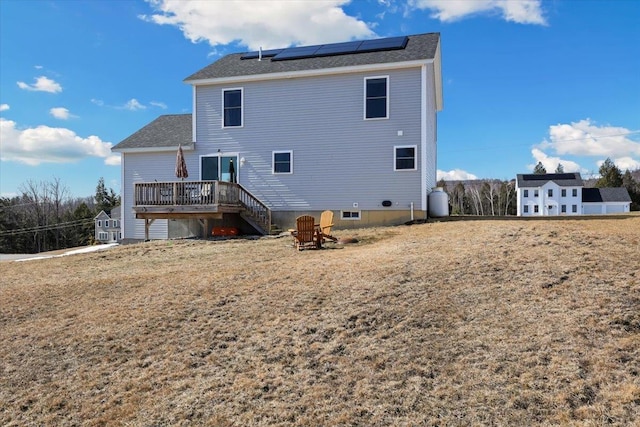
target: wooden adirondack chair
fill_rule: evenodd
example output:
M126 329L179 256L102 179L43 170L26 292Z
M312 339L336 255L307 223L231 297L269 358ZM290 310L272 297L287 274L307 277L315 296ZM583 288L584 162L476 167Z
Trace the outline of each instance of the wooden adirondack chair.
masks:
M327 239L334 241L332 242L337 242L337 238L330 235L333 224L333 211L327 210L322 212L320 220L320 227L319 225L322 241L323 244Z
M296 218L296 224L297 228L293 233L294 241L296 249L301 250L308 248L319 248L321 243L318 237L318 231L315 224L315 220L314 216L304 215Z

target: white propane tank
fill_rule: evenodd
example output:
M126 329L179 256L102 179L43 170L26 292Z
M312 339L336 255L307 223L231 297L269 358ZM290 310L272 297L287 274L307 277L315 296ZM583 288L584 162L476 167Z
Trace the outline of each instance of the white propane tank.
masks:
M449 215L449 211L448 194L444 191L442 187L434 187L431 192L428 196L428 212L430 217L446 217Z

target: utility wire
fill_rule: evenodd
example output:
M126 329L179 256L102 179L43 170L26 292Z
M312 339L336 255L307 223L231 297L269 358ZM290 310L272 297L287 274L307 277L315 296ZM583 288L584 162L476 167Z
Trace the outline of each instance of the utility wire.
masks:
M44 225L26 228L11 230L0 231L0 237L17 235L20 234L48 231L51 231L57 229L63 228L76 227L89 224L95 221L92 219L86 219L82 220L77 220L55 224L49 225Z

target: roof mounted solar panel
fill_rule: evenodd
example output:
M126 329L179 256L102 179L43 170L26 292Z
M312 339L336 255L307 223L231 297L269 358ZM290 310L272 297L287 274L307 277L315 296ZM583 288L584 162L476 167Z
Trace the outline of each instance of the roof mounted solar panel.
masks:
M272 58L272 61L285 60L307 58L314 57L316 51L323 45L315 45L313 46L307 46L288 48L279 53Z
M327 56L338 55L342 54L355 53L360 45L361 45L362 41L353 41L351 42L346 42L322 45L315 53L315 57L322 56Z
M408 40L408 36L401 36L399 37L394 37L381 39L367 40L363 41L357 50L358 53L363 52L383 51L404 49L406 47Z
M286 49L272 49L270 50L263 50L262 53L262 57L264 58L273 57ZM256 59L260 58L259 51L252 51L254 52L249 52L240 57L241 60L248 59Z

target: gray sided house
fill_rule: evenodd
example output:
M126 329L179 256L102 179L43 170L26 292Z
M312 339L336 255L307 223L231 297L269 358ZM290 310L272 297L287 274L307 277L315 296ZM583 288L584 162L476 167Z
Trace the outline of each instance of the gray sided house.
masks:
M442 94L439 33L429 33L402 37L230 54L184 79L193 89L193 114L161 116L114 147L122 156L123 229L125 238L164 238L208 235L214 225L234 225L248 232L268 233L273 225L284 229L294 226L296 217L303 214L319 215L322 210L333 210L336 227L395 224L426 216L428 192L436 185L436 113L442 109ZM176 152L181 144L189 175L183 182L175 177Z
M102 210L94 219L95 232L94 237L95 241L103 243L118 243L122 240L121 219L121 206L113 207L109 215Z

